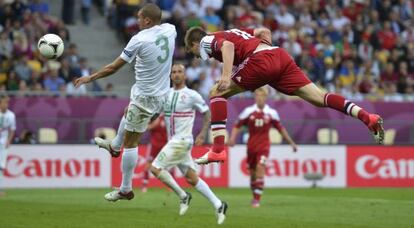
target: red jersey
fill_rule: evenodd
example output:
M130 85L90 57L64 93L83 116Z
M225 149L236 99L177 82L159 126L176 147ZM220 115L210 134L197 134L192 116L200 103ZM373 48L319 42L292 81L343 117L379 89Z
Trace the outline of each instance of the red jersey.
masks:
M163 115L160 115L157 120L153 120L156 121L157 121L157 123L150 131L150 144L153 146L151 147L156 147L161 149L166 143L168 139L167 138L167 133L165 121Z
M243 126L248 126L249 137L247 147L249 153L253 152L253 153L257 152L268 151L270 147L269 131L271 127L274 127L280 131L284 127L281 125L279 116L276 110L271 108L266 104L262 110L255 104L244 109L240 115L238 120L235 125L238 129Z
M230 29L232 30L221 31L209 34L201 39L200 44L200 53L201 57L205 60L212 57L221 62L222 62L222 55L221 48L224 41L231 41L234 45L234 61L233 65L238 66L254 52L258 45L262 42L267 42L257 38L253 36L254 30L252 29Z

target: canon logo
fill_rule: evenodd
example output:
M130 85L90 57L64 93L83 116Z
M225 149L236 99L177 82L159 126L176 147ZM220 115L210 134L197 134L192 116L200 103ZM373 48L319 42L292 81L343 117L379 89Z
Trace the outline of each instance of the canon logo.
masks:
M266 161L266 176L291 177L297 177L302 176L307 173L321 173L325 176L332 177L336 176L337 172L336 167L336 160L323 160L325 159L317 160L312 159L300 160L288 160L290 159L282 160L274 159ZM247 160L242 160L242 167L243 167ZM245 170L247 176L247 169L241 169Z
M16 155L10 155L7 160L7 168L4 173L6 177L12 178L16 178L22 176L31 178L36 177L60 177L64 176L71 177L100 177L100 162L98 159L92 160L87 159L83 160L69 159L66 160L62 159L58 159L54 160L48 159L41 160L37 159L25 160L21 157Z
M376 156L372 155L366 155L360 157L356 162L355 169L357 174L361 177L366 179L381 178L385 179L414 178L414 159L401 159L397 160L391 159L386 159L382 160Z

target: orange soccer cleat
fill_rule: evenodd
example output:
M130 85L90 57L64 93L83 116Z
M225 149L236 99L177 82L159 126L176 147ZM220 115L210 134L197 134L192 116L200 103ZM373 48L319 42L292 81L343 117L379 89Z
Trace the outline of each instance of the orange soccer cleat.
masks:
M384 135L383 120L379 115L375 114L369 114L369 122L367 126L372 133L377 144L384 144Z
M211 147L209 150L209 151L199 158L194 161L198 164L206 164L214 162L225 162L227 159L227 152L224 150L218 153L213 152L212 149Z

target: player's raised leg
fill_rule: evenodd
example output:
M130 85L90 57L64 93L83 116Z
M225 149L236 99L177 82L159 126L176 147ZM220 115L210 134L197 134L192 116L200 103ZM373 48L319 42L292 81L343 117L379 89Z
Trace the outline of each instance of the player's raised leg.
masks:
M120 153L120 151L125 135L125 123L126 121L125 117L128 110L127 106L124 110L124 114L122 117L118 127L116 136L115 137L112 141L98 137L94 138L95 143L101 148L105 149L109 152L112 157L119 157Z
M231 81L229 88L223 91L219 91L216 84L210 91L209 97L210 99L211 121L211 132L213 139L213 145L208 152L201 157L195 160L196 163L201 164L206 164L212 162L223 162L227 160L227 155L225 152L225 138L226 132L227 110L227 99L232 96L245 91L245 90L240 87Z
M197 189L197 191L201 194L212 204L216 211L217 221L218 224L222 224L224 221L226 217L226 213L228 208L228 206L226 202L220 200L213 192L210 188L205 181L198 177L197 173L191 168L187 168L189 167L184 165L179 165L180 168L185 175L187 182Z
M378 115L369 113L365 110L354 103L346 99L342 96L337 94L331 93L327 93L321 90L315 85L311 83L300 88L293 93L298 96L312 104L319 107L327 107L331 108L358 119L362 121L368 128L372 133L376 142L379 144L383 144L384 138L383 119Z

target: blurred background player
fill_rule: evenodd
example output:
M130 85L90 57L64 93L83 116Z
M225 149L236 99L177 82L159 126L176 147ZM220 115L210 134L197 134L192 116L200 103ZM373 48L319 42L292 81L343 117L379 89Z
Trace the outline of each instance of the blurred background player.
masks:
M340 95L323 91L314 84L297 65L289 53L282 48L271 45L271 32L268 28L245 29L234 29L207 34L201 27L193 27L186 32L185 39L186 49L195 55L205 60L213 58L223 63L222 74L216 85L210 90L210 105L212 114L211 125L213 140L213 146L206 154L195 160L199 164L206 164L212 162L222 162L226 160L227 156L224 146L227 112L227 99L234 95L248 90L252 91L265 85L269 85L273 88L287 95L295 95L318 107L328 107L344 113L362 121L373 134L375 141L379 144L383 144L384 137L383 120L379 115L370 113Z
M141 189L142 192L147 192L147 187L149 180L149 171L152 162L167 142L168 141L166 128L165 119L163 114L162 114L154 120L149 123L148 128L150 135L150 143L148 147L147 148L146 164L143 173L143 179Z
M12 142L16 128L16 120L15 115L12 111L8 109L9 104L9 100L8 96L0 95L0 196L3 196L5 194L2 183L4 171L6 168L7 157L8 153L8 149Z
M248 128L249 138L247 144L247 159L250 175L250 184L253 195L253 199L251 205L256 208L260 206L260 200L264 187L265 163L269 155L270 145L269 133L271 128L272 127L276 128L282 136L291 146L293 151L297 152L297 147L295 143L291 138L286 130L282 125L277 111L266 104L267 94L266 88L262 87L255 91L255 99L256 103L253 105L245 108L241 113L238 120L233 128L228 144L234 146L241 127L245 126Z
M209 186L198 175L191 154L192 147L194 142L192 131L194 123L195 115L196 110L203 114L203 123L202 128L195 141L195 145L202 145L204 141L209 128L210 112L205 102L199 93L194 90L187 88L185 82L186 78L185 73L185 67L180 64L174 64L171 73L171 79L173 83L173 88L171 88L164 110L169 141L162 149L155 159L152 164L151 170L154 175L174 191L180 199L180 207L179 214L184 215L189 207L192 197L190 193L184 191L177 183L168 171L170 169L174 167L178 167L190 185L194 186L215 208L217 217L217 223L221 225L224 221L227 208L227 204L219 199L211 190Z
M127 63L131 63L136 58L135 71L135 75L136 83L131 87L130 101L126 118L121 120L120 126L117 137L111 142L104 140L99 140L95 142L100 146L108 150L113 156L119 153L122 143L124 147L124 151L122 157L122 183L119 190L115 190L105 195L105 199L109 201L116 201L122 199L130 200L134 198L134 194L132 190L132 179L138 158L138 145L142 135L146 130L151 118L162 111L165 102L167 98L170 87L170 81L169 76L171 71L172 59L172 54L174 50L177 33L174 25L166 23L161 24L161 10L156 4L147 3L139 10L137 15L140 32L133 36L119 57L111 63L90 76L84 76L75 80L76 87L110 75L114 73Z

